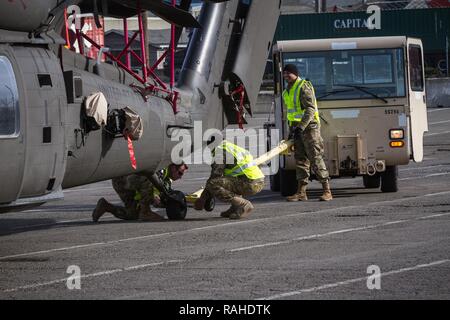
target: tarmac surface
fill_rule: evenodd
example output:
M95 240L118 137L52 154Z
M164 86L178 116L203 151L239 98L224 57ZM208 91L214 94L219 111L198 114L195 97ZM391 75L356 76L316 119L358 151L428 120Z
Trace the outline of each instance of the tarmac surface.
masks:
M213 212L198 212L190 208L186 220L152 223L120 221L107 213L97 224L92 222L91 213L98 199L104 197L115 203L120 202L109 181L66 190L64 201L50 203L29 211L0 215L0 299L450 299L450 112L450 108L428 110L429 130L424 140L424 162L399 167L399 193L384 193L375 189L364 189L361 178L331 180L335 199L326 203L317 201L322 191L317 181L310 184L308 202L289 203L277 193L271 192L267 182L266 189L252 199L256 209L248 219L235 221L220 218L220 212L227 208L219 202ZM174 183L174 187L187 193L197 190L209 176L209 167L193 165L183 181ZM68 289L69 266L79 266L81 273L81 289ZM255 127L264 122L264 115L256 115ZM373 270L380 270L381 278L370 278ZM381 289L369 289L371 284Z

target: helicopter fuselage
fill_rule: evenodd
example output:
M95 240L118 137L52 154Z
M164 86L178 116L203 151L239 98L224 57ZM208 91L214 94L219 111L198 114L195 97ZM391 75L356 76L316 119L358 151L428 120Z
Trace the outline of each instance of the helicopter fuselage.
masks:
M58 187L68 188L127 174L132 170L126 140L122 137L110 138L103 130L83 132L82 104L85 97L96 92L103 92L108 102L108 109L121 109L128 106L139 114L143 122L144 131L142 137L137 141L133 141L138 170L154 170L170 162L170 151L174 145L165 129L177 123L170 103L164 98L152 95L145 98L129 86L134 80L120 69L112 65L102 64L102 76L96 75L93 69L96 62L63 48L59 59L50 49L44 47L0 45L0 66L7 70L0 81L6 93L11 92L10 96L6 95L7 104L15 114L1 120L3 126L10 122L14 129L1 135L0 154L0 175L3 180L0 195L0 203L9 203L18 199L40 202L45 195L58 197Z

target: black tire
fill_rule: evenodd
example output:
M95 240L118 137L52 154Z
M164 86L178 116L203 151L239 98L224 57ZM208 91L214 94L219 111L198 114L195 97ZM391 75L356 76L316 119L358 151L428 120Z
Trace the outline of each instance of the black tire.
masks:
M187 212L187 206L185 196L181 191L173 191L167 201L166 212L167 216L169 220L184 220L186 216Z
M363 183L365 188L372 189L380 188L381 180L381 178L379 174L378 173L373 176L365 175L363 177Z
M281 195L284 197L290 196L296 193L297 189L298 189L298 185L296 177L296 171L294 170L287 170L280 168L279 172L280 174L280 183Z
M210 212L214 210L215 206L215 199L216 198L212 197L208 199L207 199L205 203L204 208L207 212Z
M276 174L268 176L270 177L270 190L274 192L279 192L280 190L280 172L279 170Z
M381 173L381 191L384 192L397 192L398 190L398 167L396 166L387 166L385 172Z

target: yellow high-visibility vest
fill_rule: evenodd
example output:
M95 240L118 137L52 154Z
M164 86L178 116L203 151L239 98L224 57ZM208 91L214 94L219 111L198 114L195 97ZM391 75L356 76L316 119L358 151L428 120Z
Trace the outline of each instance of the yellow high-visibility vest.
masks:
M300 97L302 88L307 81L310 85L314 93L314 89L311 82L297 78L297 79L293 86L289 90L285 89L283 92L282 96L287 109L287 120L289 121L289 125L297 124L302 121L303 116L305 111L301 108L301 101ZM318 124L320 124L320 120L319 115L316 98L314 100L315 112L314 117Z
M230 169L225 169L224 173L226 177L227 176L238 177L244 175L251 180L263 179L264 175L259 167L255 163L252 155L246 150L238 146L227 141L224 141L214 150L213 155L214 155L216 150L225 150L229 153L236 159L237 165Z

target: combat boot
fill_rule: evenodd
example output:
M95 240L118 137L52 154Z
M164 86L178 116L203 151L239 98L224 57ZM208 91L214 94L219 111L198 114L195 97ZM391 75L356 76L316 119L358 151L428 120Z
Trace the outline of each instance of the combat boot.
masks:
M320 198L320 201L329 201L333 199L332 194L330 188L330 186L329 181L327 181L322 183L323 189L323 194Z
M250 201L240 197L234 197L232 200L232 208L234 205L235 209L235 212L230 213L229 218L230 219L240 219L248 217L250 213L254 208Z
M307 201L308 200L306 191L307 185L307 184L302 183L298 183L298 187L297 191L294 195L290 196L289 196L285 199L289 202L303 201Z
M141 221L148 222L154 222L161 221L165 220L165 219L155 212L150 209L152 208L147 208L149 209L141 209L139 212L139 218L137 218Z
M221 212L220 216L224 218L229 218L231 214L236 213L237 213L236 209L238 209L233 205L231 205L230 208L229 208L225 211Z
M94 210L92 214L92 218L94 222L98 222L98 221L102 215L106 212L110 212L110 210L111 204L106 201L106 199L102 198L100 198L97 203L96 207Z

